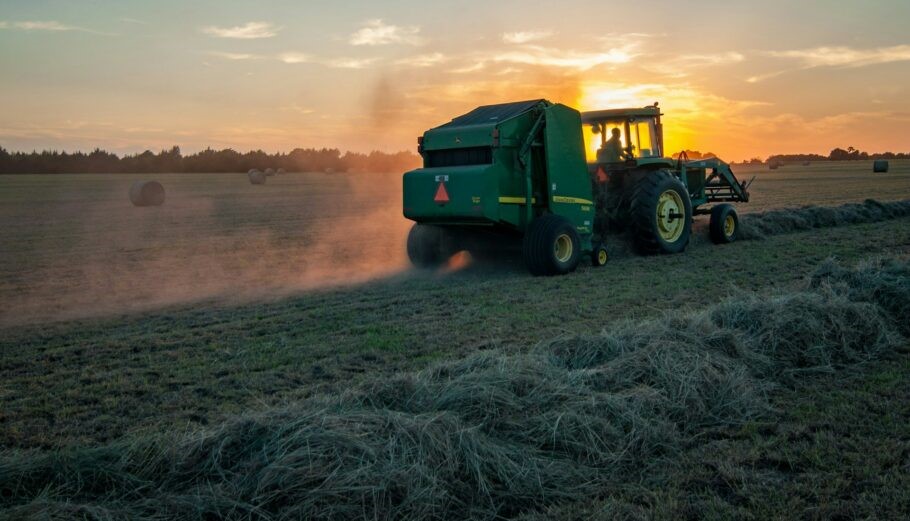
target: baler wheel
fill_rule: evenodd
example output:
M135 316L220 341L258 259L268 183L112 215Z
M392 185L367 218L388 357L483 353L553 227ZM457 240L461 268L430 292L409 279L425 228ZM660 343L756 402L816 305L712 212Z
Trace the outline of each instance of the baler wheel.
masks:
M643 254L670 253L680 253L687 247L691 233L692 211L690 196L681 181L667 171L660 170L647 174L631 189L629 223L636 249Z
M415 223L410 230L407 240L407 250L408 256L414 266L420 268L435 268L447 261L455 252L452 235L445 229L437 226Z
M546 214L532 221L527 230L523 242L523 257L530 272L536 276L546 276L569 273L576 269L581 255L580 240L577 232L571 222L567 219L558 215Z
M734 207L729 204L720 204L712 207L711 211L709 227L711 240L716 244L722 244L734 242L738 236L739 230L738 216Z
M609 260L609 256L607 251L604 245L598 244L591 253L592 265L596 267L604 266Z

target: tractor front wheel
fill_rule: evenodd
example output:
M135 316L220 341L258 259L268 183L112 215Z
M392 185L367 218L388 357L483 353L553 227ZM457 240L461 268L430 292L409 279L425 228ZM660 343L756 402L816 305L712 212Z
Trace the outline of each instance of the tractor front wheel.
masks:
M738 216L734 207L729 204L720 204L712 207L711 211L709 227L711 240L716 244L722 244L734 242L738 235L739 229Z
M632 190L629 217L631 230L636 248L642 254L671 253L680 253L687 247L691 233L692 211L690 196L681 181L668 172L663 170L650 173L640 180Z
M530 272L536 276L548 276L568 273L574 271L578 265L581 254L580 239L572 223L567 219L558 215L548 214L533 220L526 231L523 242L523 257Z
M444 227L416 223L412 226L407 239L407 254L413 265L419 268L435 268L443 264L455 253L452 235Z

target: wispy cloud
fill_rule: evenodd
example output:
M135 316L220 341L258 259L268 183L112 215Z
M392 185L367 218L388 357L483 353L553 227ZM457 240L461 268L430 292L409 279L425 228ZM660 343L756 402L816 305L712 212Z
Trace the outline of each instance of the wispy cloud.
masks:
M698 66L719 65L743 62L746 58L743 54L731 51L722 53L710 54L684 54L675 59L690 66Z
M332 68L349 69L363 69L368 67L378 60L375 58L353 58L343 57L329 58L317 57L309 54L296 52L287 52L277 55L277 60L287 64L316 64Z
M281 29L270 23L253 21L239 26L229 27L207 26L200 29L203 33L213 37L239 39L255 39L270 38L276 36Z
M910 45L899 45L867 49L858 49L842 46L829 47L825 46L801 50L767 51L762 54L777 58L795 60L800 62L798 66L752 76L746 80L750 83L757 83L783 75L790 72L824 67L843 68L854 68L880 64L910 61Z
M356 46L366 45L371 46L394 44L418 45L422 43L421 37L419 36L420 28L416 26L399 26L386 24L382 19L369 20L358 30L350 36L349 43Z
M102 32L82 27L64 24L56 21L0 21L0 29L14 29L26 31L40 31L59 32L74 31L105 35L111 35L111 33Z
M894 46L868 49L856 49L842 46L832 47L819 47L810 49L779 51L771 51L766 54L774 57L801 60L806 67L820 67L824 66L837 67L856 67L893 62L910 61L910 45L898 45Z
M363 59L357 58L330 58L328 59L324 59L317 62L323 65L334 68L351 69L363 69L368 67L379 60L375 58L367 58Z
M773 72L757 75L756 75L750 77L745 80L749 83L757 83L780 76L788 72L791 72L796 69L790 69L786 70L774 71Z
M294 112L303 115L307 115L315 113L314 109L308 107L304 107L297 104L293 104L285 106L279 108L283 111Z
M579 51L548 48L534 45L526 45L520 50L502 52L493 57L493 61L520 64L545 66L575 69L581 71L585 71L600 65L609 64L622 64L629 63L635 56L630 47L615 48L602 51Z
M278 60L288 64L294 64L307 63L312 62L313 58L308 54L293 52L286 52L278 55Z
M486 63L482 61L472 64L450 70L449 71L450 73L461 74L465 74L479 71L485 69Z
M437 52L434 53L426 54L410 57L400 59L395 62L396 64L401 65L424 68L433 66L444 62L448 59L444 54Z
M695 70L707 67L730 65L743 62L747 59L742 53L730 51L721 53L705 54L685 54L668 56L653 60L649 60L644 66L645 70L658 74L669 76L677 79L687 77Z
M254 54L248 53L239 53L216 51L212 51L208 53L211 55L229 60L236 61L249 60L264 59L265 57L261 55Z
M513 44L524 44L545 39L553 35L553 31L546 30L544 31L528 31L508 32L503 34L502 37L503 42Z

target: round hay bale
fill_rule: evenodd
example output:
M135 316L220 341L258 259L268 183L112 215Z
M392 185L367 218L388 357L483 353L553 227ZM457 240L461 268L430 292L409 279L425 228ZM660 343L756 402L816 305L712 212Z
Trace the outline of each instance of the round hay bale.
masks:
M887 173L889 170L889 162L885 160L875 160L873 164L873 173Z
M266 170L265 168L264 174L267 176L271 176L275 175L275 170L271 168L267 168Z
M162 185L156 181L137 181L131 185L129 192L129 197L133 205L138 207L149 206L159 206L163 204L165 200L165 191Z
M261 185L266 183L267 175L259 170L251 170L248 175L250 183L256 185Z
M253 168L248 171L248 175L252 175L254 172L258 172L260 170Z
M802 166L811 166L811 162L809 161L804 161L802 164Z
M285 169L281 168L278 168L275 174L282 175L286 173Z

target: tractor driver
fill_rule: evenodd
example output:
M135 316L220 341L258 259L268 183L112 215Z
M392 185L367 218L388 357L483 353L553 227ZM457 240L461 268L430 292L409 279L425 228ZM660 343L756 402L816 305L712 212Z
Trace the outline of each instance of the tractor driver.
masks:
M619 128L613 128L611 132L611 136L601 147L598 151L598 161L610 163L621 162L623 159L623 148L620 140L621 138L621 133Z

